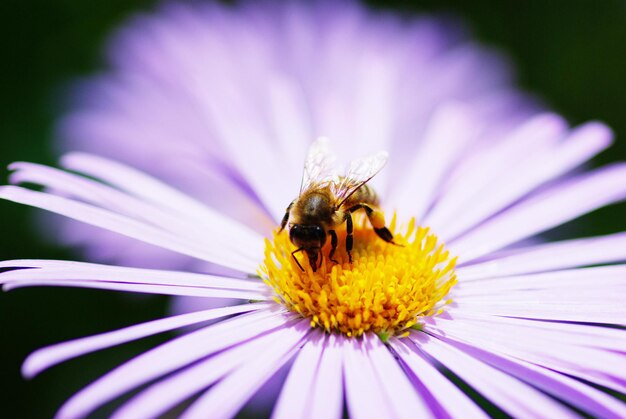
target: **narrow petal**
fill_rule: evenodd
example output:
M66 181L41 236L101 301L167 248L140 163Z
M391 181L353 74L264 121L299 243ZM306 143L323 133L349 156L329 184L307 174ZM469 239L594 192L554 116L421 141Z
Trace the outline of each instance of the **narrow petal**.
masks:
M248 241L254 240L258 234L241 224L208 207L204 204L155 178L121 163L91 154L74 152L66 154L61 158L61 163L65 168L83 173L102 180L119 189L147 201L169 210L173 213L208 224L208 220L212 220L215 227L224 229L230 237L237 237L241 240Z
M589 238L568 240L543 244L517 249L497 255L487 261L467 266L459 266L456 271L461 282L479 279L549 271L577 267L626 261L626 233L618 233L609 235Z
M134 358L111 371L84 388L68 400L61 408L58 413L58 418L72 418L86 416L98 407L120 395L152 380L190 364L202 358L234 345L282 326L286 320L284 315L267 310L261 310L256 312L239 316L201 329L169 341Z
M567 125L563 118L554 114L540 114L525 121L507 134L505 138L488 144L486 148L464 159L459 164L461 165L449 180L446 189L423 220L423 224L429 226L437 231L445 230L447 223L454 223L454 219L460 215L470 205L474 204L477 196L482 196L485 189L506 172L530 149L540 150L544 151L553 145L566 133Z
M340 419L343 415L343 408L344 386L342 378L343 374L342 357L344 338L331 333L327 338L324 345L324 351L319 364L312 388L310 410L306 417L312 419L319 418Z
M262 237L257 233L226 217L207 208L202 217L191 217L185 213L175 212L166 206L162 206L160 201L153 199L133 196L122 190L116 189L108 185L71 173L45 166L29 163L13 163L9 168L16 171L11 175L11 181L15 183L23 182L39 184L46 187L55 195L61 195L85 202L169 232L206 247L220 246L225 256L255 259L254 249L261 245ZM131 182L135 178L131 175L127 182Z
M239 271L254 272L258 266L251 260L246 261L239 258L228 257L219 249L206 248L197 243L190 243L190 241L175 234L130 218L91 205L44 193L13 186L0 187L0 198L40 208L84 222L179 253L232 268Z
M251 359L255 358L260 353L278 342L284 343L283 330L274 330L264 335L236 345L209 358L198 362L180 371L158 381L122 405L114 414L113 418L139 418L158 417L164 414L170 409L206 388Z
M4 285L2 290L9 291L13 289L23 287L46 286L74 287L118 291L177 296L187 296L213 298L228 299L255 300L269 300L269 295L264 293L248 291L202 288L153 285L116 283L104 282L94 282L74 280L65 280L61 281L51 280L35 280L27 282L11 282Z
M359 419L364 418L380 418L388 416L391 407L389 403L385 398L381 383L377 379L376 374L368 357L364 341L353 339L346 339L343 348L343 362L346 400L349 414L351 418Z
M460 256L461 262L467 262L566 222L596 209L626 198L626 165L622 164L615 164L573 178L564 183L559 183L538 193L532 197L492 218L478 228L450 243L451 252Z
M121 189L116 189L109 185L88 178L47 166L31 163L17 162L12 164L8 167L14 171L11 175L11 183L27 183L38 184L47 188L54 193L72 197L149 223L194 237L191 225L207 234L212 235L215 240L235 249L241 245L257 242L262 239L260 235L235 221L205 207L205 211L200 215L192 212L191 216L181 205L190 200L177 201L179 212L171 209L172 204L166 205L162 202L162 197L153 197L149 195L134 196ZM127 182L134 180L132 176ZM195 206L202 205L195 202Z
M469 397L451 382L420 353L413 342L406 339L390 338L391 345L408 370L415 376L423 388L432 396L438 405L430 408L436 412L443 408L443 413L452 417L483 418L488 417Z
M407 165L409 169L398 182L398 186L393 190L392 195L385 200L386 204L392 208L402 209L418 220L422 219L425 212L432 203L447 174L449 173L465 146L478 132L475 121L467 108L459 104L442 106L430 120L427 130L423 137L421 145L412 162ZM438 156L436 160L431 157Z
M473 330L477 334L486 329L496 332L502 330L512 335L523 336L535 336L568 345L581 346L616 351L622 351L626 346L626 336L621 329L596 325L543 321L469 313L450 308L446 314L437 317L433 322L445 329L444 324L450 324L463 322L463 328Z
M526 295L508 297L507 299L501 298L495 299L477 299L461 301L456 300L453 304L454 309L468 313L484 314L509 317L515 317L540 320L597 323L621 325L626 324L626 308L622 302L589 302L583 295L573 298L565 299L557 295L548 297L534 296L531 293L530 298Z
M626 392L626 385L620 372L626 370L626 359L619 353L589 346L581 346L557 340L561 333L555 333L553 336L540 330L534 331L532 327L523 328L500 325L466 321L460 322L442 319L433 319L434 325L428 325L428 330L433 334L437 333L461 339L475 346L495 351L573 376L597 383L620 392ZM525 332L520 334L521 329Z
M454 216L447 219L444 225L437 226L437 233L451 240L486 219L515 202L538 187L571 171L610 145L612 134L609 128L602 124L593 122L574 130L565 140L547 149L521 155L507 167L505 171L498 176L494 176L491 183L487 185L477 194L481 199L475 199L461 211L457 211Z
M549 292L562 297L591 295L596 291L605 295L610 294L604 298L619 297L624 297L626 286L624 279L626 275L626 265L612 265L608 266L562 270L550 272L491 278L465 282L460 283L454 294L463 300L473 297L491 297L492 302L498 300L493 294L501 294L505 299L509 297L517 297L523 295L520 291L545 295Z
M135 325L109 332L64 342L39 349L28 356L22 367L22 374L28 378L32 378L40 372L57 364L76 357L99 350L168 331L236 314L268 308L268 303L255 303L200 311L192 313L169 317Z
M205 418L208 412L215 418L232 418L264 383L286 363L291 359L297 349L298 345L311 330L308 320L298 320L296 324L287 324L278 332L282 336L278 336L254 357L246 362L202 395L183 413L182 418Z
M555 372L550 369L537 366L528 362L490 351L483 346L473 346L447 336L440 335L437 337L462 351L507 373L525 381L545 392L561 399L596 417L621 418L626 415L626 404L607 394L581 382L564 375Z
M12 260L0 262L0 268L12 268L27 267L35 269L15 269L0 274L0 284L15 282L24 283L31 281L52 280L79 280L99 282L107 282L187 287L244 290L259 292L265 291L268 287L259 280L248 280L233 278L228 278L207 274L160 270L135 268L67 261L31 260Z
M574 413L563 405L530 386L494 368L435 338L430 337L423 333L413 333L411 337L420 349L444 365L485 397L506 412L515 417L577 417Z
M424 418L435 417L433 412L429 408L412 384L407 376L389 350L380 340L376 335L364 335L367 349L367 354L374 368L376 376L376 380L381 383L380 387L389 401L390 407L394 417L403 418L413 418L417 417ZM391 417L391 412L386 415Z
M291 368L275 406L272 415L272 419L290 419L296 417L301 418L305 418L310 410L311 400L315 378L318 373L318 368L320 360L323 355L325 345L329 338L318 330L314 330L307 339L303 347L298 351L297 356Z

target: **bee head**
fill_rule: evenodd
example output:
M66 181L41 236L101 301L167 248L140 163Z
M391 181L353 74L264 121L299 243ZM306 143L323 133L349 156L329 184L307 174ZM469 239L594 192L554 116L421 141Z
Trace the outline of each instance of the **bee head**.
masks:
M291 226L289 233L291 242L299 248L307 249L320 248L324 245L326 238L326 234L323 228L318 225L305 225L295 224Z

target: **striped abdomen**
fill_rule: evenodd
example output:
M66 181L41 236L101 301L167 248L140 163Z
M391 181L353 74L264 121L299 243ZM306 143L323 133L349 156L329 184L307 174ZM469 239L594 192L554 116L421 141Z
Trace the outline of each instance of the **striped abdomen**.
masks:
M355 191L346 201L342 206L342 208L348 209L355 205L360 204L369 204L373 206L379 206L379 201L378 197L373 188L366 184Z

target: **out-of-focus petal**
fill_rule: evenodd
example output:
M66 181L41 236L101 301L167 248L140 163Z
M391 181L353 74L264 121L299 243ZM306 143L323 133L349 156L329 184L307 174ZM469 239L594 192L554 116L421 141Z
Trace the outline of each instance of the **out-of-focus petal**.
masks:
M389 186L398 185L417 150L444 149L451 153L445 165L433 168L438 172L415 209L426 210L434 193L433 186L442 178L458 151L441 141L421 147L426 130L432 138L450 137L429 127L437 110L459 104L472 110L472 119L485 135L466 149L468 155L480 154L481 148L536 111L536 104L512 88L512 73L505 58L467 39L459 22L429 17L405 19L389 14L380 16L351 1L323 2L237 5L228 8L212 4L165 4L154 14L142 14L131 20L113 37L108 50L109 71L76 85L72 108L59 124L60 148L67 151L84 151L119 160L163 180L206 205L228 215L266 236L280 219L286 206L297 194L306 147L318 136L325 135L336 141L338 155L345 161L355 158L355 143L361 155L384 149L390 152L390 165L371 182L384 197ZM64 241L84 248L91 257L137 266L152 266L166 263L157 249L67 221L58 233ZM64 159L65 165L105 176L104 165L90 166L71 157ZM166 267L186 267L187 258L168 258ZM465 142L463 134L450 138Z
M384 205L389 208L399 209L408 216L421 220L437 196L447 175L451 172L471 140L475 140L481 128L467 107L460 104L449 104L438 109L431 118L427 129L412 162L408 163L408 170L397 178L390 184L391 194L387 194ZM431 157L437 155L437 160Z

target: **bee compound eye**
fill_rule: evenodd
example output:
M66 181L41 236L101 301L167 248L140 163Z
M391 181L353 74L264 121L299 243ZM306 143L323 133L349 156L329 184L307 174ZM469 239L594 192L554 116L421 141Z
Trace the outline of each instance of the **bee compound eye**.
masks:
M293 244L299 245L298 241L299 242L302 235L302 230L300 225L292 225L289 230L289 234L290 240Z

